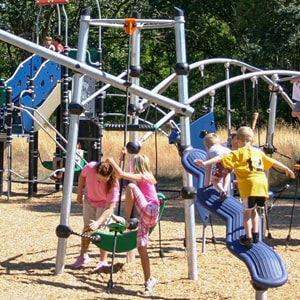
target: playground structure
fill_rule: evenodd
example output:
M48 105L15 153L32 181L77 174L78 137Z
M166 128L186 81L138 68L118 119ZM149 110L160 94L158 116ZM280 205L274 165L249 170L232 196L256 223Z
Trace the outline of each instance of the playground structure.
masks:
M230 84L239 81L256 77L261 79L271 86L270 92L271 98L267 140L266 144L272 145L272 141L275 128L277 98L280 93L291 108L293 103L279 85L279 76L285 76L300 75L299 72L277 70L271 71L263 71L252 67L236 60L224 59L215 59L198 62L189 66L186 62L184 27L184 19L182 11L175 9L175 20L151 20L135 19L136 31L132 34L131 45L138 51L141 30L148 24L153 27L153 23L157 26L174 27L176 38L177 68L173 74L150 91L139 86L139 77L134 77L131 82L121 79L123 75L118 77L111 75L86 64L86 56L89 25L102 26L112 25L122 29L127 20L91 20L89 9L82 10L78 48L75 60L71 58L55 53L1 30L0 35L1 40L14 45L59 64L76 71L73 81L74 85L71 102L68 106L70 114L70 125L68 139L65 140L67 146L66 150L66 160L64 185L60 224L67 226L70 212L70 203L74 171L76 143L79 130L79 121L86 104L97 95L104 91L111 85L129 94L131 104L139 105L139 98L146 102L154 103L170 110L161 120L153 124L153 128L159 128L171 120L176 115L180 116L180 128L176 127L178 134L176 141L178 148L183 151L191 146L195 148L202 148L202 139L198 137L201 130L213 131L215 127L213 110L201 120L194 123L190 126L190 118L193 113L192 104L206 95L211 94L224 86L227 90L227 96L226 103L228 127L231 131L230 92ZM194 224L194 207L193 178L188 172L184 172L182 193L184 198L188 257L189 278L197 280L196 250ZM188 99L187 86L187 76L190 71L201 68L210 63L223 63L225 67L227 78L223 81L201 91ZM84 74L106 84L93 95L82 101L82 88L84 80ZM63 272L66 241L61 237L58 243L56 273ZM173 83L177 79L179 92L178 101L173 100L161 95L169 85ZM27 128L31 131L34 121L38 122L34 115L30 115L30 110L35 111L31 104L32 98L29 92L27 105L30 109L24 109L24 120L30 120ZM229 72L229 65L236 65L244 68L250 72L230 79ZM144 143L154 130L147 132L138 142L134 130L130 141ZM139 54L133 60L134 65L139 66ZM7 112L12 111L12 107L8 105ZM7 87L8 96L11 90ZM213 96L211 105L213 109ZM132 129L138 129L134 125ZM26 85L22 91L27 89ZM206 212L202 207L201 211Z

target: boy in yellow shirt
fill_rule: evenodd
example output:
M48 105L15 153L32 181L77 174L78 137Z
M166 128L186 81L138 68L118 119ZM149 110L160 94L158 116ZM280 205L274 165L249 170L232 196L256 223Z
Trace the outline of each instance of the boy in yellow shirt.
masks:
M231 153L215 157L205 161L197 159L194 161L199 167L203 167L220 162L221 162L224 168L233 168L237 178L238 186L243 205L245 235L240 236L240 243L250 249L254 243L258 242L259 238L258 228L259 226L258 214L256 210L256 206L264 207L266 198L268 198L268 183L265 171L273 167L283 170L286 174L292 178L296 178L294 172L282 163L268 156L258 148L252 146L253 140L253 130L249 127L243 126L238 129L237 136L238 149L231 152Z

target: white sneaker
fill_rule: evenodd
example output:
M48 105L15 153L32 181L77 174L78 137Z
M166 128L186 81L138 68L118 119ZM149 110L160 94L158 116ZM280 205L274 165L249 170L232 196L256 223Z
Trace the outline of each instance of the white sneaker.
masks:
M113 214L111 216L114 221L123 225L126 227L127 223L127 221L125 217L120 216Z
M157 281L155 277L151 277L148 281L144 283L145 289L144 294L148 294L151 293L154 286L157 282Z
M125 226L125 228L132 230L136 229L138 226L139 220L137 218L133 218L127 219L126 217L118 216L114 214L112 214L111 217L114 221L121 224Z

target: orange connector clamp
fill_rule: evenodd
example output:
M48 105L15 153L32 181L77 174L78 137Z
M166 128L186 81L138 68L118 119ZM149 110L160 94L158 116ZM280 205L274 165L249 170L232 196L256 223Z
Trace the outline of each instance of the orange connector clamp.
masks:
M124 27L124 31L129 35L131 35L136 31L137 27L136 22L136 18L126 18L125 21Z
M293 170L299 171L300 169L300 164L295 164L293 168L295 169Z

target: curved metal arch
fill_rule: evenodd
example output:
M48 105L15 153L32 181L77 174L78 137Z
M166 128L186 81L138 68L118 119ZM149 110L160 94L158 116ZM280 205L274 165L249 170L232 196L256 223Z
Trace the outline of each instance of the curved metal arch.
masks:
M300 73L299 71L277 70L264 70L262 71L258 71L245 74L233 77L217 83L203 90L189 98L188 103L191 104L196 101L203 97L211 92L211 91L216 90L231 84L237 82L254 77L258 77L261 78L267 76L273 76L274 78L273 80L269 79L270 80L270 84L277 88L279 93L280 93L289 105L290 107L294 106L292 101L286 93L284 92L282 87L277 83L278 81L278 75L289 76L299 76L300 78Z

